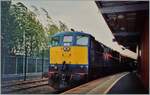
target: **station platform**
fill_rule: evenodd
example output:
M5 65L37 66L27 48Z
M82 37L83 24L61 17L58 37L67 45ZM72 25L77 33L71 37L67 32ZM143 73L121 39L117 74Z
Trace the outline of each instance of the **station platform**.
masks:
M122 78L112 87L108 93L109 94L148 94L149 93L148 90L145 89L136 72L131 72L133 73L130 73Z
M137 72L124 72L120 73L112 75L98 79L84 84L67 91L61 94L148 94L148 91L144 89L144 88L136 73Z

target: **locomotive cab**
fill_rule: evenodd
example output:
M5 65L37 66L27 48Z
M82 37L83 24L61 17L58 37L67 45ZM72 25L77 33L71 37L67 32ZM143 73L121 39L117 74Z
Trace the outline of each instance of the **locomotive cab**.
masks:
M84 33L78 32L60 32L62 33L55 34L55 35L51 37L50 46L50 57L49 74L48 72L49 78L49 84L54 87L58 89L61 88L65 88L78 83L84 81L86 81L88 72L88 55L89 39L89 35L85 35Z

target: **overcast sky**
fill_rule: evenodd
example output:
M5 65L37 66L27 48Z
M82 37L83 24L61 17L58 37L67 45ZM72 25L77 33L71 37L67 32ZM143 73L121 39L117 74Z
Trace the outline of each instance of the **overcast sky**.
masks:
M61 0L63 1L58 0L54 1L55 0L15 0L12 2L18 2L20 1L26 5L29 9L33 10L32 5L36 6L39 10L40 11L39 15L39 19L42 24L45 25L47 24L44 13L41 10L41 8L43 8L47 10L50 16L53 20L54 19L57 23L59 20L66 24L69 28L72 28L78 31L83 31L92 35L99 41L115 50L116 50L125 55L127 55L133 58L137 58L137 54L133 52L126 49L124 50L122 50L120 44L119 46L117 42L112 42L112 40L114 37L112 34L112 33L108 27L102 15L98 9L94 1L90 0L84 1L76 0Z

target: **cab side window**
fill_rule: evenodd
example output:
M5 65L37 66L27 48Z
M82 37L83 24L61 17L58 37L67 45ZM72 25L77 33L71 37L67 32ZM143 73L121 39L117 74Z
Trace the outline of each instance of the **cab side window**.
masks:
M88 37L86 36L77 36L76 39L76 44L79 45L88 45Z

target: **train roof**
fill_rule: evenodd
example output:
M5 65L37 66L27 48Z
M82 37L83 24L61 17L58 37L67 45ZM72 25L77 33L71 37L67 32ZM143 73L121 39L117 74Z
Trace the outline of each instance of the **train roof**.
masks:
M93 36L87 33L75 31L74 32L70 31L66 31L64 32L59 32L51 36L52 37L58 36L69 35L84 35Z

